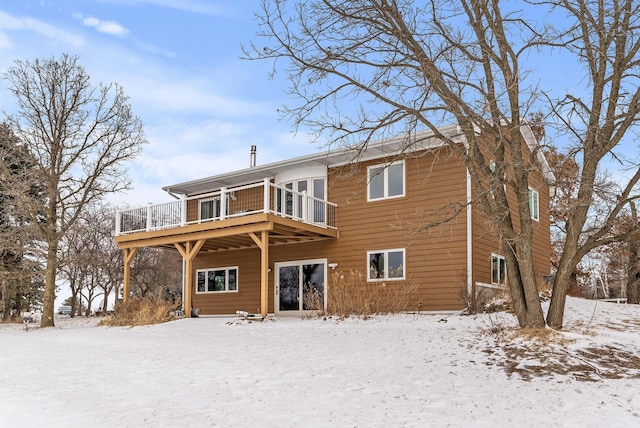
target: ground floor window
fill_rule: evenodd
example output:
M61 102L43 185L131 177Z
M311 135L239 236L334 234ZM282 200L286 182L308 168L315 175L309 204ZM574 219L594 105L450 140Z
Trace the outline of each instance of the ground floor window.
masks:
M405 279L405 249L390 249L388 250L369 251L367 254L369 270L368 281L395 279Z
M216 268L197 270L196 273L196 279L197 283L196 292L201 293L230 292L236 292L238 285L238 267L224 267L220 268Z
M505 261L504 257L496 254L492 254L491 265L491 282L495 284L506 285L506 268Z

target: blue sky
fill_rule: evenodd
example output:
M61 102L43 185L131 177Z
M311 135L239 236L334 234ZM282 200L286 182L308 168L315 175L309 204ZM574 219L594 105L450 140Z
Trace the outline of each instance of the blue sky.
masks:
M114 82L120 83L129 97L135 114L141 117L149 143L141 157L128 167L135 188L126 195L120 194L110 198L111 203L134 205L167 201L172 198L161 190L163 186L248 167L250 145L258 145L258 163L262 164L319 151L321 147L303 132L294 135L290 122L280 120L277 110L284 103L296 103L285 92L287 85L283 71L270 81L271 61L241 61L241 45L256 39L257 21L254 14L260 10L260 0L23 0L3 2L0 6L0 75L18 60L58 57L63 53L77 55L95 84ZM535 85L540 79L551 96L562 96L567 90L575 91L586 85L581 68L554 55L544 54L531 58L531 83ZM0 110L11 112L14 100L5 88L6 81L0 79ZM632 153L636 153L636 143L631 143Z
M127 194L109 198L113 203L134 205L167 201L172 198L160 189L166 185L248 167L250 145L258 145L258 163L265 163L318 151L321 147L310 143L311 139L301 134L294 135L290 123L279 119L277 108L287 101L285 79L269 80L272 63L240 60L241 46L255 39L257 24L254 14L259 10L260 1L151 0L20 0L0 4L0 75L18 60L58 57L63 53L76 55L91 77L93 84L115 82L120 83L129 97L135 114L142 119L149 144L145 146L143 156L128 167L135 188ZM11 112L14 102L4 80L0 80L0 110Z

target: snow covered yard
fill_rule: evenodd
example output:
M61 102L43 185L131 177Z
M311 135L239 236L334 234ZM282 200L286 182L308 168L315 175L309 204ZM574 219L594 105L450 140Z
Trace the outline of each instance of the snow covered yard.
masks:
M98 320L59 318L55 328L26 330L20 325L0 325L0 426L23 427L223 426L300 427L504 426L613 427L640 426L640 307L570 299L566 310L566 332L528 336L513 333L514 318L506 314L467 316L435 314L384 316L367 319L280 319L252 322L229 318L185 319L160 325L130 328L96 326Z

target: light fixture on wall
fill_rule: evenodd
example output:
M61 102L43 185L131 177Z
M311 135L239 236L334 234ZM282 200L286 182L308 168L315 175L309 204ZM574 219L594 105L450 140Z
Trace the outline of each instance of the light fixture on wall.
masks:
M338 265L338 263L334 263L336 262L332 263L329 263L328 266L333 270L335 270Z

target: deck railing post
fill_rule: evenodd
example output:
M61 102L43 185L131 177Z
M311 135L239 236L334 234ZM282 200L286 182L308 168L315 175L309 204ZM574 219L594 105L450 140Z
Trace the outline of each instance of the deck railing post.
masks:
M263 183L264 191L264 195L263 199L264 201L264 205L263 210L265 214L269 213L270 209L270 196L271 192L270 183L270 179L268 178L264 178L264 185Z
M309 200L308 195L306 190L304 190L300 193L302 193L302 209L301 216L302 220L306 222L309 221L308 214L309 210L308 209Z
M223 186L220 190L220 218L221 220L225 218L226 217L227 207L227 196L226 198L227 188Z
M121 220L122 212L118 210L116 213L116 214L115 235L119 235L121 232Z
M152 205L148 205L147 208L146 212L147 212L146 226L146 230L148 231L152 229Z
M181 206L180 204L181 210L181 225L185 225L187 222L187 200L188 199L185 198L181 199Z

